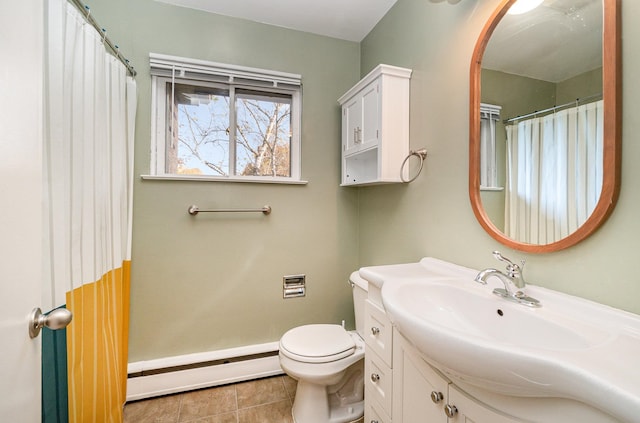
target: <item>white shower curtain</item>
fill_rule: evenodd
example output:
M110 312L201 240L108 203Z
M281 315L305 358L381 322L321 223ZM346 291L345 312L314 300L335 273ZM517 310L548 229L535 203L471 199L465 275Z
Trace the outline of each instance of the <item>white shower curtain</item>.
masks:
M591 214L598 201L602 186L603 150L603 101L598 101L584 105L567 109L539 118L529 119L507 127L507 174L505 198L505 234L512 239L526 243L543 245L552 243L566 237L582 225Z
M44 276L55 308L64 305L74 313L74 318L67 330L67 353L69 392L69 422L104 421L121 421L126 392L130 249L132 208L133 132L136 108L136 85L121 62L106 51L101 36L67 0L46 0L45 143L44 149L46 198L45 211L44 255L47 259Z

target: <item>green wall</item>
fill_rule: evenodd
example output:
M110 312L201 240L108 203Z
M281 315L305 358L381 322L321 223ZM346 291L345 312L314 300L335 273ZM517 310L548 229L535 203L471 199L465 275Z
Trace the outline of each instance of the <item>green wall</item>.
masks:
M556 97L557 104L563 104L574 101L579 98L585 98L590 96L594 96L602 94L603 85L602 74L602 68L598 68L573 77L557 84Z
M173 6L149 0L99 0L91 3L92 12L136 68L139 93L136 126L135 175L149 174L151 90L148 53L153 52L302 74L303 84L302 177L310 183L301 185L136 180L134 188L134 212L131 303L130 362L275 341L289 328L311 322L339 323L344 319L350 327L354 326L351 290L347 283L350 272L357 268L357 190L340 187L340 111L337 99L359 80L359 44ZM268 203L274 209L270 216L203 214L193 218L186 213L191 203L204 208L260 207ZM282 300L282 276L306 273L307 297Z
M623 74L623 146L621 194L616 209L602 228L581 244L559 252L539 255L525 254L502 246L485 233L474 217L468 197L469 81L470 60L476 40L485 22L501 1L497 0L465 0L455 5L417 0L400 0L361 43L361 75L381 62L412 68L410 130L411 148L427 147L429 154L422 175L412 184L361 188L359 199L359 237L360 265L415 261L424 256L431 256L475 268L499 266L491 256L491 251L500 249L507 257L527 259L525 273L528 283L544 286L640 314L640 279L634 265L638 258L640 192L633 182L640 179L640 167L635 163L640 157L640 144L636 140L640 127L640 106L634 105L640 90L640 57L634 54L640 47L640 26L634 23L640 18L640 1L622 0Z
M476 38L499 0L465 0L455 5L418 0L400 0L360 44L165 5L151 0L94 0L91 10L136 67L139 91L135 167L136 175L149 173L150 104L149 51L303 74L304 90L302 155L304 186L263 185L234 183L135 181L131 317L130 362L278 340L288 327L311 322L338 322L344 318L353 327L352 297L346 281L351 271L365 265L415 261L426 255L477 268L497 266L490 253L497 248L510 257L528 259L525 274L529 282L640 313L640 280L633 265L638 257L640 192L630 182L640 179L640 167L634 166L640 152L635 136L640 130L640 107L633 104L640 91L640 58L632 54L640 48L639 2L623 0L623 144L622 192L616 209L603 228L578 246L554 254L528 255L503 247L485 233L475 219L468 200L468 135L469 65ZM340 189L340 114L336 99L380 62L414 69L411 84L411 148L427 147L429 154L422 175L412 184ZM272 205L271 216L189 216L185 211L190 204L220 207ZM282 300L282 275L306 272L309 293L302 299Z

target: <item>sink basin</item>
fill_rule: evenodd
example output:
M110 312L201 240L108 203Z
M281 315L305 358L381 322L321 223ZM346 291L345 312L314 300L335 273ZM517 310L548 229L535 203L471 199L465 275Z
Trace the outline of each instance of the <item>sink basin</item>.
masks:
M448 283L439 282L435 283L411 282L388 286L384 292L385 305L393 317L408 326L423 330L419 325L429 326L434 330L445 331L461 337L474 338L474 342L499 342L506 345L557 350L576 350L589 348L604 342L610 338L610 334L604 330L556 316L543 316L544 312L538 313L539 310L508 304L481 286L465 289L452 281ZM408 324L411 319L413 325Z
M543 307L533 308L511 302L492 294L493 286L481 285L474 281L477 270L465 268L427 257L417 264L369 267L361 269L360 274L379 288L385 309L394 326L420 351L424 359L460 385L468 384L491 392L512 396L568 398L589 404L623 421L636 421L640 413L640 367L637 363L640 356L640 316L575 297L531 285L527 287L527 294L541 301Z

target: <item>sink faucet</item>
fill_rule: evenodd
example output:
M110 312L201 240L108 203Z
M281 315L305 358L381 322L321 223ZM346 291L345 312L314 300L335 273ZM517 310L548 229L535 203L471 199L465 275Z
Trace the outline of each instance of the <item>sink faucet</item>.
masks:
M532 307L539 307L541 302L526 295L524 291L526 284L522 272L525 262L523 259L520 265L514 263L510 260L502 255L499 251L494 251L493 256L498 260L507 264L506 269L506 274L494 268L490 268L480 271L476 277L475 281L485 285L487 284L487 279L493 276L497 277L504 285L504 289L500 288L494 289L493 293L509 300Z

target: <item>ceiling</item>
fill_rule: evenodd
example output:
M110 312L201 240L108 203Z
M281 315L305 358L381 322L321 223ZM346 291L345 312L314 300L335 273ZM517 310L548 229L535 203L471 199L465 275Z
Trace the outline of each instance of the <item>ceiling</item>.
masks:
M542 5L530 12L520 15L506 15L495 29L483 57L482 67L552 82L558 82L587 71L600 67L602 62L602 0L544 0ZM360 42L398 0L155 0L160 2L253 21L356 42ZM433 3L448 3L454 5L461 0L421 0Z
M398 0L265 0L155 0L165 3L268 24L327 36L351 41L360 42Z
M482 60L482 67L556 83L602 66L602 33L603 9L602 0L545 0L542 5L530 12L520 15L505 15L496 28L491 37Z

